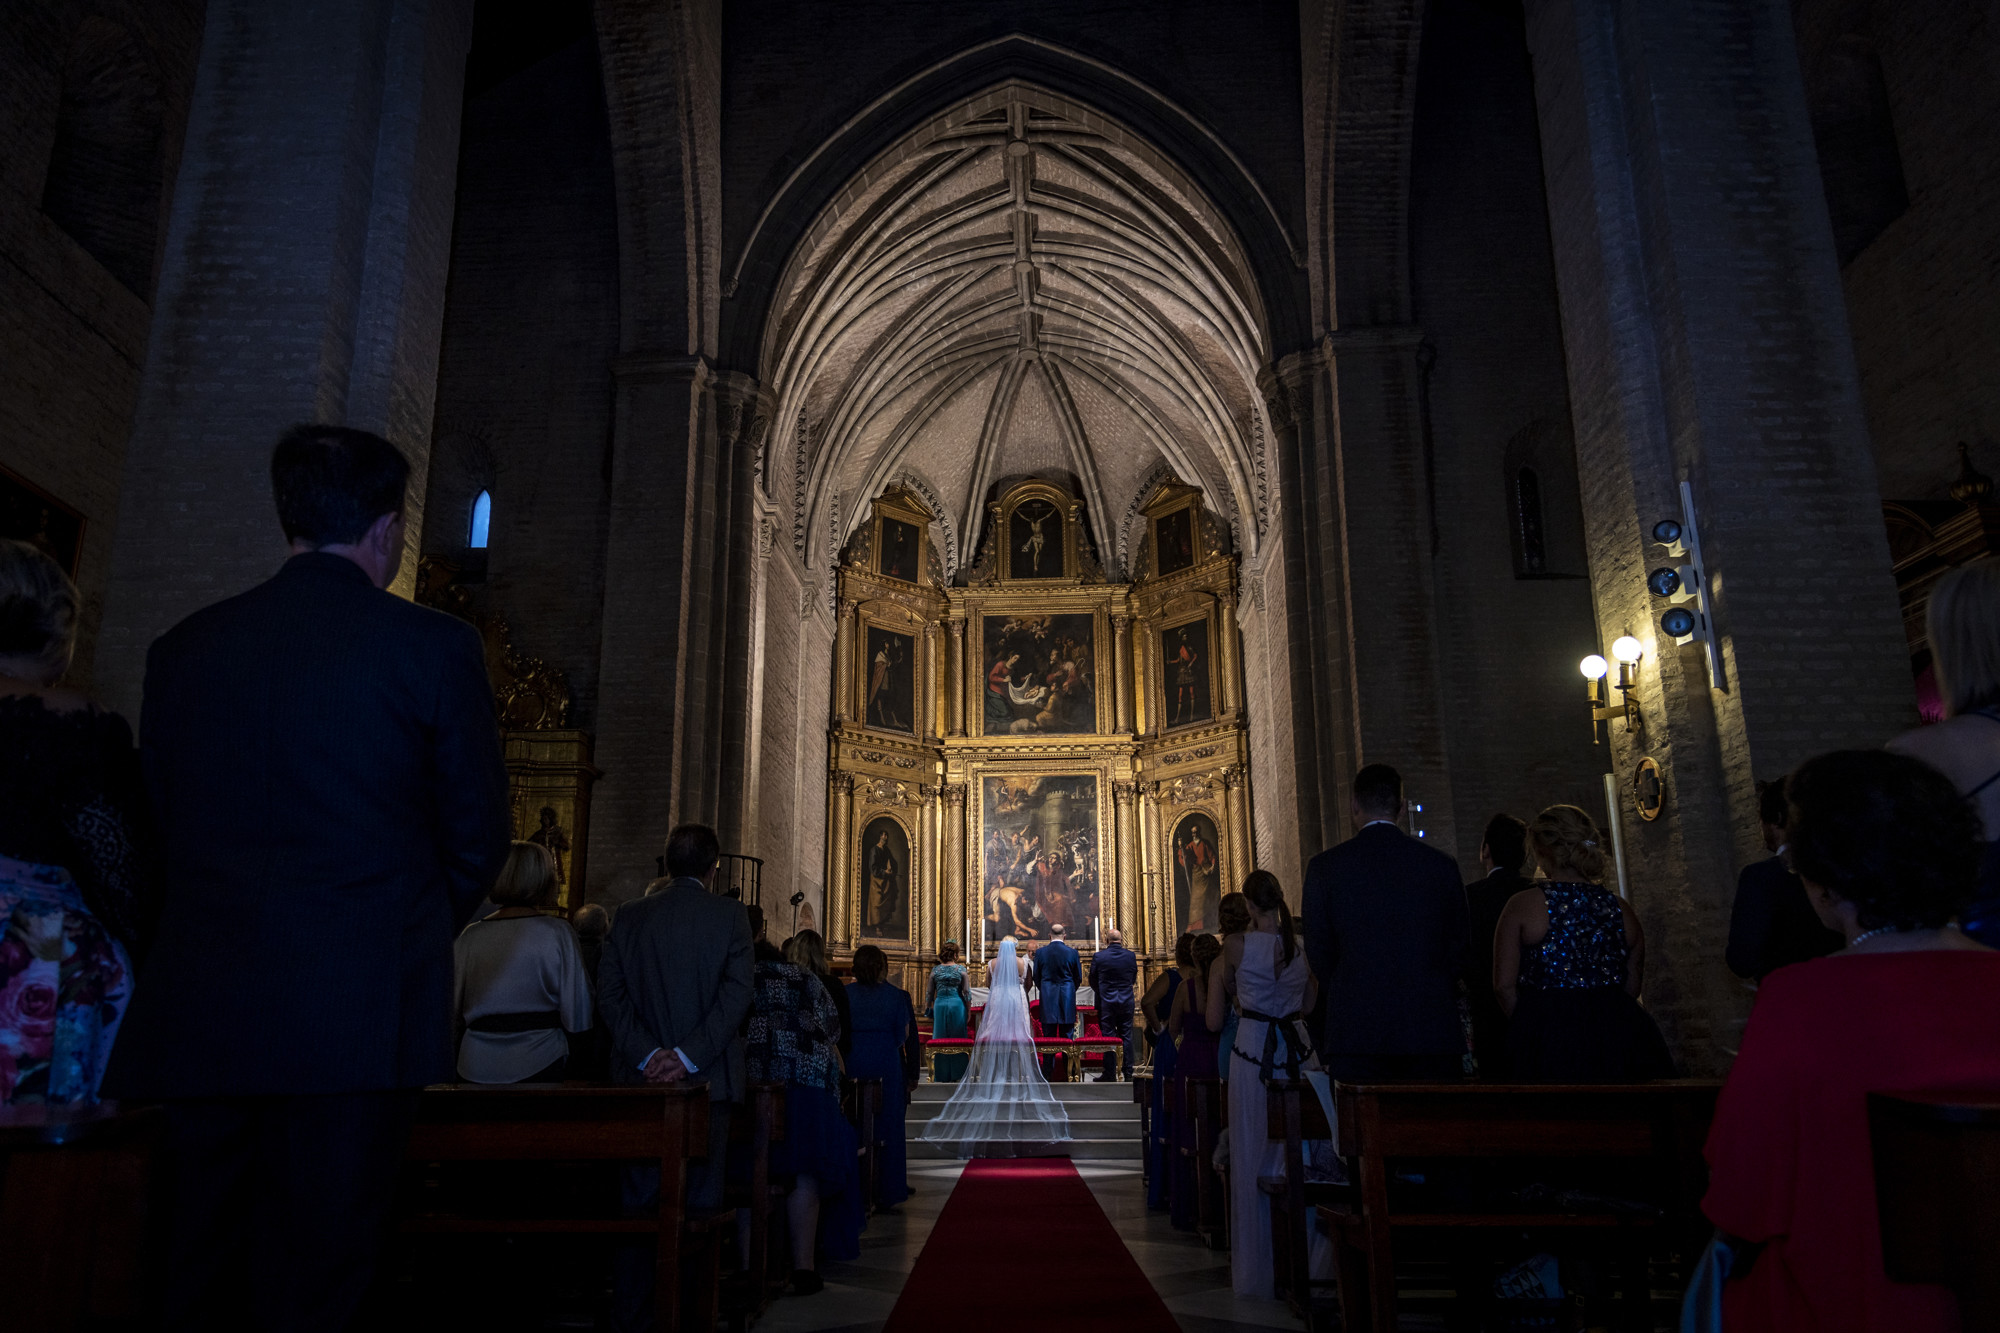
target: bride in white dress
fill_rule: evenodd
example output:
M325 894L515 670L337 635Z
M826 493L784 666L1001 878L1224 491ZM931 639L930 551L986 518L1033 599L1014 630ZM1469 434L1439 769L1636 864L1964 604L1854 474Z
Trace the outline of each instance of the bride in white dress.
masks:
M979 1019L975 1044L966 1072L941 1112L925 1126L922 1139L949 1146L959 1157L1033 1156L1071 1138L1067 1116L1040 1069L1029 1018L1028 1001L1016 955L1016 942L1011 936L1002 940L988 976L994 981Z

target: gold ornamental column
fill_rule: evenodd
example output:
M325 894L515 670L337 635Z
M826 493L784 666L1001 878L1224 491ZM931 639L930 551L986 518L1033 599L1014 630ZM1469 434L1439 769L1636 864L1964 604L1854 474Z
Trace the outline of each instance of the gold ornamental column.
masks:
M1223 656L1222 687L1224 714L1234 714L1242 709L1240 648L1233 597L1225 597L1220 600L1218 608L1218 629Z
M937 685L939 666L937 658L938 638L936 622L926 622L922 628L922 669L917 682L919 697L915 702L917 713L922 722L918 729L919 738L928 744L939 734L941 719L937 713Z
M1157 875L1149 877L1144 872L1157 869L1150 864L1142 864L1142 880L1148 888L1142 910L1146 953L1157 953L1164 949L1170 955L1173 941L1165 929L1163 899L1171 899L1171 887L1160 885ZM1156 783L1139 783L1137 808L1139 835L1145 863L1151 862L1157 841L1155 835L1160 817Z
M1225 808L1230 827L1230 839L1233 886L1238 889L1254 867L1254 835L1251 829L1247 799L1248 771L1241 765L1231 765L1223 771L1222 778L1225 789Z
M1115 829L1118 851L1115 917L1112 924L1137 935L1138 918L1134 912L1142 865L1142 855L1134 807L1138 791L1137 784L1131 781L1115 781L1112 785L1115 807Z
M835 649L835 695L832 720L835 725L851 720L853 625L858 603L844 598L839 601Z
M966 918L975 914L969 906L967 887L965 841L965 818L967 791L965 783L945 783L942 788L944 899L951 921L953 935L964 932ZM978 935L975 921L971 937L960 939L962 956L969 961Z
M853 948L856 889L850 878L850 829L854 782L853 775L843 771L832 774L829 784L829 863L832 868L825 907L824 931L829 943L844 948Z
M1114 666L1116 686L1116 729L1119 734L1130 735L1133 729L1133 696L1135 684L1131 661L1131 616L1113 615L1112 620L1114 632Z
M948 697L949 735L953 737L965 737L965 683L966 667L965 642L966 622L961 616L948 620L949 632L949 659L946 677L946 690Z
M916 938L918 952L934 956L942 937L939 930L940 878L937 872L937 843L941 789L936 785L925 783L918 788L922 801L919 812L919 831L916 872L912 884L912 896L917 905Z

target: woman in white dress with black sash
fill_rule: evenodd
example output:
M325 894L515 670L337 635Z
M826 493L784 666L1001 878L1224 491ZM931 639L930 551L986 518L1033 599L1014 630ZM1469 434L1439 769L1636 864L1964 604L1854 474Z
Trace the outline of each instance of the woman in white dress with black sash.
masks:
M1274 1298L1273 1244L1268 1206L1258 1189L1259 1175L1282 1174L1284 1143L1267 1138L1267 1078L1298 1078L1300 1067L1312 1054L1302 1018L1310 1004L1311 974L1277 878L1265 870L1248 876L1242 890L1253 913L1249 931L1232 937L1211 976L1206 1017L1210 1030L1221 1030L1232 989L1240 1010L1227 1083L1229 1150L1229 1230L1233 1290L1240 1295L1266 1299Z

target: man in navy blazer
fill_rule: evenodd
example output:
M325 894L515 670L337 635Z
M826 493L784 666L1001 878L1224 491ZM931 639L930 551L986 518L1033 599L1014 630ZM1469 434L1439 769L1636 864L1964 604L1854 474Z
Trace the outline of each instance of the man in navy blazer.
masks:
M269 582L191 615L151 646L145 683L141 751L163 845L163 915L107 1072L106 1095L165 1101L171 1203L163 1327L347 1328L368 1285L418 1087L452 1077L452 939L494 880L509 847L506 774L480 637L470 625L387 593L403 558L406 461L385 439L341 427L300 426L280 440L271 463L279 517L294 554Z
M1103 944L1093 953L1090 975L1098 1016L1099 1029L1104 1036L1117 1038L1125 1044L1126 1064L1128 1071L1132 1063L1132 1040L1136 983L1138 973L1136 956L1124 946L1121 932L1114 927L1104 931ZM1106 1055L1102 1081L1118 1081L1119 1067L1117 1055Z
M1787 864L1784 856L1785 828L1788 812L1783 779L1758 785L1759 809L1764 845L1774 855L1743 868L1734 899L1725 956L1729 968L1739 976L1759 982L1780 967L1824 956L1845 947L1844 936L1825 927L1809 902L1802 882Z
M1305 874L1302 908L1308 960L1327 998L1320 1054L1332 1078L1353 1083L1391 1079L1454 1079L1462 1076L1465 1039L1459 1008L1459 988L1468 936L1467 900L1454 858L1403 832L1404 799L1400 774L1385 764L1361 768L1353 781L1352 808L1357 835L1312 859Z
M1082 977L1080 954L1065 942L1065 925L1058 923L1050 925L1051 940L1035 949L1030 969L1038 992L1043 1035L1053 1037L1071 1037L1076 1023L1075 994ZM1051 1058L1046 1064L1052 1070L1063 1068L1063 1062Z

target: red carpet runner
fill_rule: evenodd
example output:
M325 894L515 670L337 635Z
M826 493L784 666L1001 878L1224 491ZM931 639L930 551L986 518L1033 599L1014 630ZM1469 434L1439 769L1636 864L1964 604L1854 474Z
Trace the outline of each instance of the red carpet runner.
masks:
M884 1333L936 1333L974 1319L973 1327L1006 1327L1019 1317L1039 1333L1100 1333L1110 1328L1137 1333L1174 1333L1179 1327L1067 1158L976 1159L968 1163L928 1239L884 1328Z

